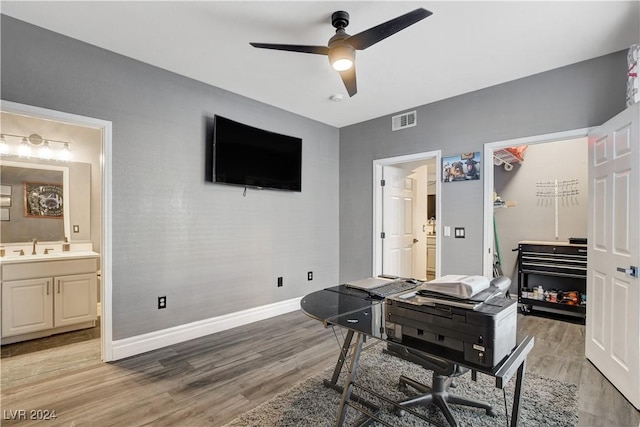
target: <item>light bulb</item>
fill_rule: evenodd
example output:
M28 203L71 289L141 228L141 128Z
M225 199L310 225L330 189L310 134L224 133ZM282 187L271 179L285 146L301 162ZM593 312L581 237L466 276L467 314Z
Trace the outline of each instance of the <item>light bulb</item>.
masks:
M3 156L9 154L9 147L5 139L5 137L4 135L0 135L0 156Z
M31 153L31 148L28 143L26 138L23 138L19 148L19 156L22 157L30 157Z
M332 65L333 67L336 71L345 71L349 69L353 66L353 61L349 59L345 58L344 58L336 60Z
M51 159L52 155L52 151L47 140L45 140L41 149L40 150L40 157L46 159Z
M72 154L68 143L65 143L63 148L60 150L59 155L59 159L62 161L70 161L72 156Z

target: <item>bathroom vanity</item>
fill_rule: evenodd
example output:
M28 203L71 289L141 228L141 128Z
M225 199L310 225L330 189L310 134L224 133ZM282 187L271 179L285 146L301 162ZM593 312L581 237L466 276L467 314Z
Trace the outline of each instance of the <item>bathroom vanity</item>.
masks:
M99 254L92 251L73 251L33 255L18 255L0 258L0 273L2 318L1 343L7 344L95 326L97 318L97 277Z

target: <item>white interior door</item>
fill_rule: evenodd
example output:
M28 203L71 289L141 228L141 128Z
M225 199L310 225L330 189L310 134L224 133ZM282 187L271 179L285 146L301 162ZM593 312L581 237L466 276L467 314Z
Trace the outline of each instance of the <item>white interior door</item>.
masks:
M413 277L412 266L414 255L414 238L413 215L415 199L415 179L409 176L413 172L386 165L383 169L383 178L385 182L383 189L383 229L384 235L383 244L383 273L403 277Z
M589 206L587 304L585 355L636 408L640 407L640 279L630 271L632 266L640 268L640 104L635 104L594 131L589 136Z

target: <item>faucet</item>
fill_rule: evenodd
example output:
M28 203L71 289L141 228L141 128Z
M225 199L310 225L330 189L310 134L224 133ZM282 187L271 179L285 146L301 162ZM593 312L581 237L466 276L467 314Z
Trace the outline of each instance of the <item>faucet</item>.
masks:
M31 255L35 255L37 254L36 252L36 248L37 240L34 238L33 240L32 251Z

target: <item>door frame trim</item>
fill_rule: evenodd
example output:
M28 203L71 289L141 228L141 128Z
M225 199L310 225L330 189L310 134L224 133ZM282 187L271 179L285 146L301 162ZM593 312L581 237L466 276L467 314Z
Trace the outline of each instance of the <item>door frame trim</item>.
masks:
M434 150L432 151L412 154L379 159L373 160L373 205L372 260L372 276L375 277L382 273L382 240L379 235L382 231L382 213L383 205L382 188L379 184L383 176L382 172L384 166L389 166L435 158L436 164L436 194L439 196L436 200L436 218L441 218L441 156L442 158L441 150ZM441 233L436 233L436 275L440 270Z
M113 360L112 329L113 318L112 313L112 122L104 120L8 101L0 100L0 110L16 114L21 114L40 119L49 120L66 123L73 125L97 129L102 131L101 152L101 255L100 253L101 269L101 353L102 361L108 362Z
M493 277L494 228L493 223L493 204L494 172L493 153L497 149L523 145L531 145L587 137L589 132L596 127L590 127L571 130L498 141L490 142L484 144L483 158L484 159L483 172L484 176L483 217L483 276L488 277Z

